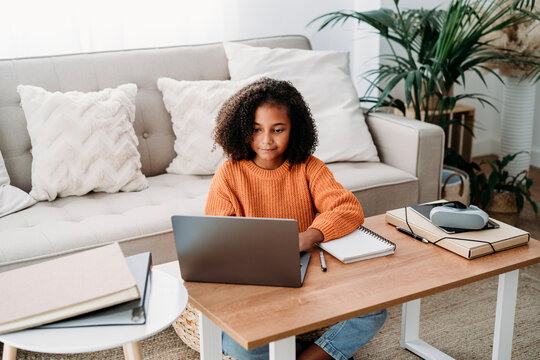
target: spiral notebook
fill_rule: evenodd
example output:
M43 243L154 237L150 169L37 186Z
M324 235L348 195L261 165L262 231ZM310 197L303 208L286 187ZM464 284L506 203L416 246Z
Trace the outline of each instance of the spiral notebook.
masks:
M326 242L322 242L317 245L339 260L344 263L350 263L363 260L394 254L396 245L392 242L370 230L360 225L358 229L345 236Z

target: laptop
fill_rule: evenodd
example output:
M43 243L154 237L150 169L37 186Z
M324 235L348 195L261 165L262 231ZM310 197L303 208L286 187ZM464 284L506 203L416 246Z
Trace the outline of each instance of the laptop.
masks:
M296 287L302 286L310 256L309 252L299 253L298 226L297 220L222 216L198 216L176 215L171 218L182 279L188 281Z

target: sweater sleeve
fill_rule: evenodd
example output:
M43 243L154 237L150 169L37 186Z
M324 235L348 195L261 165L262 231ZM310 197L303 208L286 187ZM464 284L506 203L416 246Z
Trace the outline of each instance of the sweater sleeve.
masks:
M234 207L231 201L231 191L228 185L226 177L227 172L223 169L225 164L222 164L216 172L212 180L206 202L205 211L205 215L224 216L235 216L235 212Z
M324 241L331 240L348 234L360 226L364 221L364 217L363 210L359 202L353 194L336 181L330 169L321 161L313 157L307 168L311 195L316 209L319 214L314 220L309 228L314 228L320 230L324 236Z

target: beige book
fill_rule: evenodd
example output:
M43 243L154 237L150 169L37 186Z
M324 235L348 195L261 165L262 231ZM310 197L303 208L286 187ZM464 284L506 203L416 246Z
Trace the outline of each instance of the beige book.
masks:
M59 320L140 298L139 290L118 243L109 245L85 251L48 261L0 273L0 287L2 291L0 298L0 334L32 327Z
M490 219L501 227L495 229L472 231L450 234L443 231L426 219L415 212L408 207L387 211L385 219L387 223L409 230L409 225L414 233L437 245L455 253L468 259L476 258L481 256L522 245L527 244L530 238L530 233L494 219ZM405 220L405 211L407 211L407 223Z

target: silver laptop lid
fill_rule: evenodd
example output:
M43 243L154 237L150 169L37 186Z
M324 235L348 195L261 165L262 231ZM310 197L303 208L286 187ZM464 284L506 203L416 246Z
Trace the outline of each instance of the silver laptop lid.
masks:
M182 279L188 281L211 282L298 287L302 285L303 276L307 268L310 253L302 254L303 267L300 263L297 220L238 217L177 215L172 217L172 223Z

